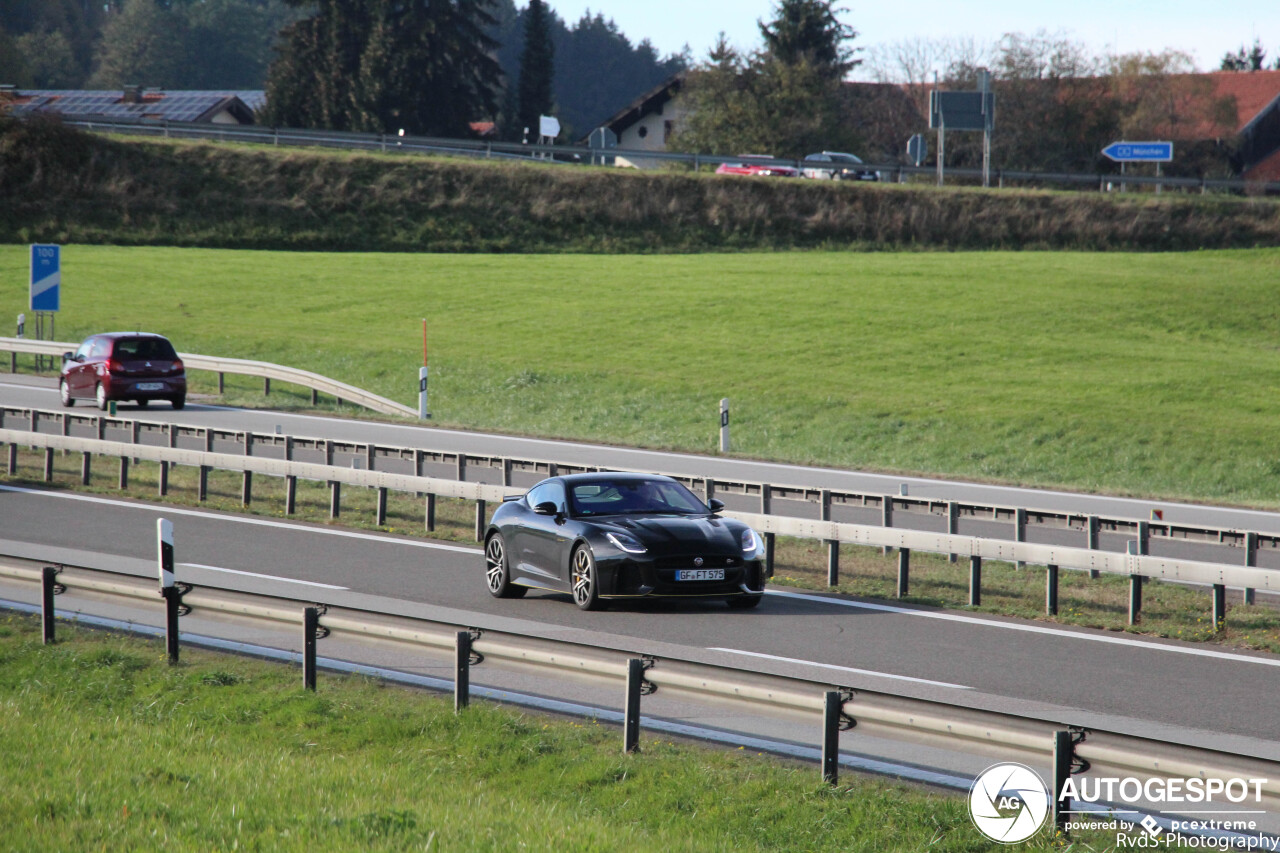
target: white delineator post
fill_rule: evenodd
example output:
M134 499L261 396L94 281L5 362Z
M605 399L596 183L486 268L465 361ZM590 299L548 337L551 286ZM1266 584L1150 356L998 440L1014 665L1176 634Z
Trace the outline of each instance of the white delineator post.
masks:
M166 644L170 664L177 664L179 657L179 609L181 605L181 594L176 585L174 553L173 525L169 520L161 518L157 522L158 567L161 594L166 604Z
M730 447L729 426L729 398L723 398L720 402L720 452L725 453L729 452Z
M419 415L420 419L426 419L430 418L428 406L428 366L422 366L419 371Z

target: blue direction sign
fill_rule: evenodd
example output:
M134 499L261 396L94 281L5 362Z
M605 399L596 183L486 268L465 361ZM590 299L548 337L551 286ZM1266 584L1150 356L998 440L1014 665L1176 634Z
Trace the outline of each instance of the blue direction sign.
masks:
M1115 162L1171 162L1173 158L1173 143L1168 141L1146 142L1130 142L1121 141L1115 142L1103 149L1102 154Z
M60 307L60 246L52 245L32 244L30 248L30 310L38 312L58 312Z

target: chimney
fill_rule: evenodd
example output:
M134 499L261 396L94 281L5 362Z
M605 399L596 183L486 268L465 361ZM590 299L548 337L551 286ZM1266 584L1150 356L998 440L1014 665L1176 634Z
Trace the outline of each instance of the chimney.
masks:
M126 84L123 88L123 94L122 103L127 104L138 104L142 102L142 86L135 84Z

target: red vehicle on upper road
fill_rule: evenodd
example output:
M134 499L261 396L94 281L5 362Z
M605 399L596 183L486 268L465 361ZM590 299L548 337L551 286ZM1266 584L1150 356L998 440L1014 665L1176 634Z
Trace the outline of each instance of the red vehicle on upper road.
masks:
M716 174L724 174L758 176L800 177L800 170L777 162L771 157L767 155L740 155L741 163L728 162L721 164L716 170Z
M134 400L141 408L156 398L170 401L174 409L183 409L186 398L186 380L183 364L169 340L161 335L137 332L117 332L95 335L87 338L74 353L64 353L60 381L61 404L69 407L74 405L76 399L93 399L101 410L106 410L111 400Z

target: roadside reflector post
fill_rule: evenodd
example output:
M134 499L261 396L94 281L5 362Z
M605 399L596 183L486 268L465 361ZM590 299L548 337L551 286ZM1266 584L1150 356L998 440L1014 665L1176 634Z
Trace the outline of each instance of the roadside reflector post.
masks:
M387 513L388 490L387 487L378 487L375 525L380 527L386 525Z
M168 491L169 470L170 468L168 461L162 461L159 463L158 482L158 493L160 497L166 496Z
M469 671L472 655L472 647L473 637L470 631L458 631L456 635L455 648L455 686L454 697L455 713L461 713L469 704Z
M303 675L304 689L315 692L316 688L317 676L317 639L327 634L327 630L322 630L319 625L320 608L312 606L304 608L303 617L304 644L303 649Z
M297 477L289 474L286 478L286 490L285 511L286 515L294 515L296 511Z
M1071 732L1066 730L1054 731L1053 742L1053 785L1051 795L1051 803L1052 819L1054 828L1065 835L1071 807L1071 801L1061 799L1062 792L1071 774L1074 751Z
M910 549L904 548L899 548L898 554L897 598L901 599L907 596L909 591L909 577Z
M624 717L624 752L629 754L637 751L639 747L640 715L640 705L642 689L644 684L644 660L637 658L628 659L627 666L626 691Z
M270 377L264 377L264 396L268 396L270 393Z
M1015 510L1014 529L1014 538L1015 542L1026 542L1026 532L1027 514L1025 508L1018 508ZM1016 567L1020 569L1026 566L1025 561L1016 561Z
M54 596L65 589L55 580L60 569L52 566L42 567L41 577L42 587L42 624L43 644L48 645L55 643L55 629L56 616Z
M887 528L893 526L893 497L885 494L882 498L882 526ZM882 553L886 555L890 554L893 550L891 546L883 546Z
M824 782L831 785L837 784L839 773L839 738L841 710L843 705L841 692L833 690L825 692L821 751L822 777Z
M1212 609L1213 613L1212 618L1213 631L1220 632L1224 630L1226 626L1226 602L1225 585L1221 584L1214 584L1212 590L1212 596L1213 600Z
M174 548L173 525L169 520L162 518L157 520L158 569L161 593L166 605L166 641L168 660L171 665L179 663L179 621L182 592L176 581Z
M198 472L198 478L197 495L198 501L203 502L207 499L208 491L209 466L201 465Z
M428 532L433 532L435 528L436 495L428 492L425 496L425 530Z
M428 380L429 369L426 365L419 369L419 419L430 419L428 396Z
M839 582L839 539L826 539L825 543L827 547L827 583L829 587L836 587ZM820 491L820 521L831 521L831 491L825 489Z
M54 459L54 452L52 447L46 447L44 453L43 478L45 482L52 482L53 477Z
M90 485L91 481L92 454L88 451L82 452L81 477L82 485ZM46 457L48 473L46 480L52 480L52 460L53 452L52 448L46 448Z
M765 574L768 579L774 576L776 535L772 532L767 532L763 534L765 542Z
M949 535L954 535L958 534L959 509L960 505L957 501L948 501L948 527L947 531ZM948 558L949 562L954 563L958 562L958 556L955 552L951 552Z
M1245 565L1249 567L1256 567L1256 560L1258 536L1257 532L1247 532L1245 535ZM1243 591L1243 604L1247 605L1251 605L1255 603L1255 590L1251 587L1246 587Z
M225 374L221 371L217 373L218 379L218 393L220 396L224 394L225 390Z
M719 438L719 448L721 453L728 453L730 449L729 416L729 398L720 399L719 410L720 431Z
M1059 568L1057 565L1048 565L1046 576L1046 614L1052 616L1056 616L1058 612Z
M475 514L475 540L479 542L483 541L487 510L487 504L485 500L481 499L476 501Z
M119 490L123 491L128 489L129 463L129 457L121 455L120 460L118 486Z
M247 507L251 505L252 497L252 482L253 472L248 470L243 472L242 483L242 505Z
M341 510L340 504L341 502L341 481L333 480L329 481L330 491L330 519L339 519Z
M1099 517L1095 515L1090 515L1087 520L1087 548L1091 550L1098 550L1100 546L1100 521ZM1100 578L1100 571L1096 569L1090 569L1090 579L1096 579Z
M18 445L13 443L9 443L7 451L7 472L10 476L16 474L17 467Z
M981 598L982 556L972 555L970 559L969 600L969 606L976 607L980 606Z
M1130 575L1130 588L1128 625L1134 625L1138 624L1141 612L1143 576L1133 571ZM1127 543L1127 552L1131 557L1139 555L1139 540L1132 540ZM1132 559L1129 564L1133 565Z

